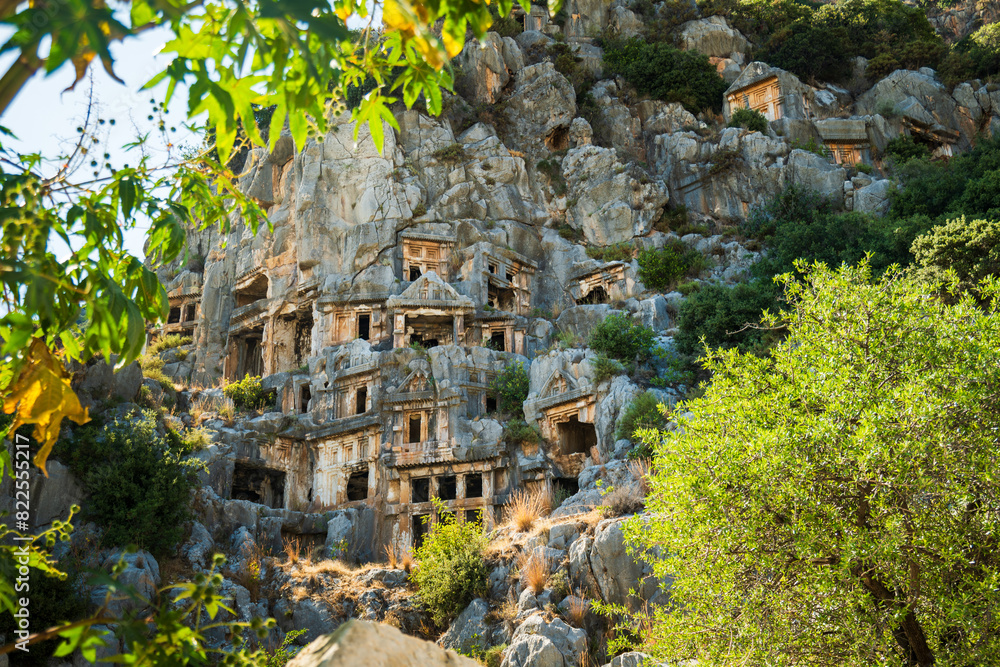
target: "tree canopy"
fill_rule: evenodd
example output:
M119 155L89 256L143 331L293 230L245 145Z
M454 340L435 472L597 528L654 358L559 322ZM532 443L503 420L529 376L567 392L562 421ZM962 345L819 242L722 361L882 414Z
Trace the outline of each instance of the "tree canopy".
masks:
M980 287L992 306L983 310L968 294L945 300L931 297L925 284L893 267L875 281L866 262L854 267L799 266L803 279L785 278L787 310L765 317L765 326L785 326L789 335L764 358L735 350L710 351L705 362L714 378L702 397L678 406L674 414L680 428L647 441L655 451L647 520L633 520L626 531L634 544L655 554L655 574L673 577L672 606L658 609L647 649L672 662L695 658L699 664L868 665L994 664L1000 652L998 526L997 434L1000 430L1000 315L995 311L996 284Z

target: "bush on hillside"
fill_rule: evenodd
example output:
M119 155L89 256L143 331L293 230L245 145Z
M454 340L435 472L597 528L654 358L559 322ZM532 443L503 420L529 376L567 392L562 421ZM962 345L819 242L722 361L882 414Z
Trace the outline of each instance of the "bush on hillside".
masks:
M489 569L483 555L488 542L481 521L467 521L459 524L452 513L445 510L444 504L437 500L436 505L438 519L414 554L419 564L411 577L417 587L420 601L430 612L435 622L440 626L444 626L457 616L476 597L485 597L489 592Z
M960 281L959 285L962 290L975 289L984 278L991 276L1000 276L1000 221L979 219L968 221L963 217L950 221L917 238L913 243L912 252L915 258L917 276L932 283L939 283L946 280L949 271L954 271Z
M522 362L517 361L507 365L502 371L495 376L490 385L490 391L497 401L497 408L502 413L512 415L523 415L523 404L528 395L530 379L527 371Z
M238 409L247 410L258 410L273 404L274 398L272 392L265 391L262 386L260 376L251 376L247 375L241 380L228 384L223 390L224 394L231 399Z
M651 329L638 323L628 313L615 313L608 316L592 330L588 345L595 351L625 362L630 362L639 357L647 357L652 353L654 333Z
M748 108L740 108L733 112L729 123L729 127L741 127L751 131L764 133L767 131L768 121L766 117L758 111Z
M618 419L615 434L616 440L625 439L637 441L636 431L640 429L663 429L666 425L666 419L659 409L659 401L652 392L646 391L636 396L622 412Z
M721 110L723 94L728 87L706 56L695 51L684 51L664 42L649 43L637 37L626 40L612 40L605 43L603 61L606 74L621 76L640 93L667 102L679 102L694 114L706 109Z
M661 248L646 248L640 252L637 260L639 267L638 274L644 285L648 288L656 290L662 290L675 283L678 279L687 275L695 275L707 267L708 260L701 253L679 241L673 241Z
M682 303L678 312L678 333L675 339L677 350L684 355L698 356L704 352L702 342L710 348L734 348L744 351L760 352L781 335L777 332L768 331L757 328L764 310L775 311L778 307L777 291L769 281L755 280L730 287L719 285L708 285L687 297Z
M127 417L121 417L101 427L91 426L76 429L72 438L58 442L55 454L67 464L89 493L89 499L84 507L85 517L103 527L103 542L110 547L137 546L158 555L169 551L183 535L183 522L189 518L188 503L200 463L182 460L186 446L181 440L176 447L159 434L155 412L137 411Z
M907 162L912 159L930 158L930 150L926 144L916 142L913 138L909 136L901 135L888 141L885 150L885 156L897 164L902 164Z

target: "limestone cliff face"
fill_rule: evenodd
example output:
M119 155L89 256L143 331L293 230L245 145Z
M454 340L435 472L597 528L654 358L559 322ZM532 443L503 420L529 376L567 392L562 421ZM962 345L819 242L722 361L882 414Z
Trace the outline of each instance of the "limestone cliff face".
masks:
M526 32L469 45L458 61L457 96L448 96L442 118L402 109L378 148L365 126L353 140L354 125L341 116L327 135L297 148L283 135L272 153L256 148L248 158L240 185L265 207L271 226L253 235L237 218L225 239L216 231L191 232L188 246L205 260L198 271L162 268L172 305L170 322L158 333L189 333L194 342L164 368L178 380L209 386L257 374L277 394L276 411L231 425L208 421L220 434L210 455L207 504L253 501L278 510L340 510L379 517L368 553L381 544L414 544L433 496L470 515L481 510L490 522L512 491L523 488L576 490L584 471L624 451L613 438L618 415L661 361L631 378L595 379L594 353L583 346L593 327L611 312L626 312L655 331L663 348L671 348L672 319L682 294L650 291L639 278L636 252L678 240L673 228L722 230L794 183L819 191L847 210L884 212L893 184L880 176L885 143L902 134L916 135L943 157L969 149L976 135L1000 130L1000 93L976 80L947 91L931 70L898 71L857 94L832 85L809 86L783 70L747 60L748 41L719 17L689 21L680 28L682 46L704 52L730 85L723 98L724 117L694 116L678 104L636 99L623 82L602 76L601 51L590 36L610 26L627 36L643 25L624 0L567 2L568 22L557 26L536 10L523 17ZM510 442L497 418L490 381L513 363L522 363L531 379L525 417L541 433L541 444ZM757 253L724 236L689 233L679 239L710 258L700 280L740 281ZM585 120L574 87L552 62L553 36L561 34L581 66L599 79L590 92ZM734 110L750 105L770 119L765 133L724 126ZM991 9L966 3L938 17L942 32L956 21L989 20ZM607 257L601 249L625 242L635 249L631 255ZM268 531L283 530L273 515ZM868 163L870 175L853 168Z

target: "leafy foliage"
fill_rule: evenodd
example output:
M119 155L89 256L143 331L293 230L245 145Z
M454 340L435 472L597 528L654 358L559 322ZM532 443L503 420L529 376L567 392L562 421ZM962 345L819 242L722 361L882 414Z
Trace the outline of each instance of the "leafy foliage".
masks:
M496 398L498 410L502 413L512 415L523 415L523 404L529 393L529 375L522 362L517 361L507 365L502 371L495 376L490 385L490 390Z
M246 376L241 380L229 384L223 390L225 395L232 400L237 408L245 410L258 410L273 404L273 397L272 393L264 390L261 383L261 376Z
M594 370L594 374L593 381L599 383L608 380L618 375L625 373L626 369L620 361L610 358L605 354L602 353L590 360Z
M651 440L656 453L647 508L660 521L632 521L625 527L629 540L639 548L655 548L654 574L673 577L672 605L658 609L646 649L669 662L696 659L701 664L758 663L862 665L879 664L987 664L997 657L998 561L992 510L1000 497L995 471L995 435L1000 424L996 387L1000 384L1000 345L996 336L1000 315L965 296L953 305L928 297L922 284L893 269L875 282L867 265L832 270L819 266L806 272L804 281L786 281L788 309L767 319L768 326L788 328L789 336L764 359L734 351L713 351L706 361L715 378L703 397L678 407L679 429Z
M31 602L29 609L32 627L40 630L50 628L62 623L76 621L86 616L87 604L76 589L70 576L64 578L48 576L41 570L29 567ZM59 644L58 637L32 647L29 653L20 656L17 664L45 666L49 664L49 660ZM17 627L14 616L6 609L0 612L0 633L10 641L14 639Z
M788 70L805 79L846 80L851 72L850 65L853 58L863 56L870 61L869 77L882 76L896 69L914 69L924 66L936 67L948 53L948 48L934 30L922 8L908 6L899 0L840 0L834 3L811 3L794 0L699 0L703 14L721 14L753 43L759 45L752 57Z
M901 135L888 141L885 150L885 155L898 164L902 164L911 159L918 158L927 158L931 155L929 149L925 144L917 143L912 137Z
M671 241L661 248L645 248L640 252L637 260L639 266L638 275L646 287L656 290L663 290L685 275L695 275L706 267L707 260L701 253L679 241Z
M750 108L740 108L733 112L729 123L729 127L742 127L753 132L759 132L763 133L767 131L768 121L766 117L758 111Z
M538 429L534 425L526 423L523 419L510 419L506 424L503 437L504 441L511 445L517 446L526 444L531 445L537 445L544 441Z
M415 553L419 566L411 576L418 589L418 595L423 605L430 611L435 622L440 625L444 625L456 616L476 597L485 596L489 590L489 570L483 555L488 542L480 521L457 522L453 514L445 510L444 504L439 500L435 500L438 518Z
M158 354L167 350L190 344L192 342L192 338L188 336L183 336L176 334L172 334L162 338L158 338L147 347L147 354Z
M980 219L968 221L963 217L950 221L917 238L914 242L911 250L915 258L916 272L921 278L931 283L943 283L947 281L949 272L955 272L962 290L975 290L984 278L1000 276L1000 222Z
M763 351L779 334L759 328L762 312L766 310L772 311L778 309L777 292L771 283L759 279L730 287L714 284L705 286L687 297L682 303L678 312L678 333L674 340L679 353L686 355L699 355L706 346L710 348L735 348L744 351Z
M184 522L188 517L189 496L200 464L183 460L185 446L182 441L172 446L171 441L158 433L156 416L151 410L118 418L101 427L89 425L77 430L71 441L60 441L58 454L82 482L89 495L85 516L103 528L103 539L108 546L125 547L134 544L157 555L170 550L182 536Z
M604 70L607 74L620 75L640 93L668 102L679 102L694 114L706 109L721 110L722 97L727 86L706 56L695 51L683 51L665 42L647 42L637 38L625 40L612 40L605 43L603 56Z
M666 424L666 420L659 408L659 402L652 392L646 391L636 396L622 412L618 419L615 434L616 439L637 440L636 431L640 429L662 429Z
M625 362L630 362L638 358L648 357L652 353L653 347L654 332L649 328L637 322L627 313L614 313L609 315L592 330L589 340L589 346L595 351Z

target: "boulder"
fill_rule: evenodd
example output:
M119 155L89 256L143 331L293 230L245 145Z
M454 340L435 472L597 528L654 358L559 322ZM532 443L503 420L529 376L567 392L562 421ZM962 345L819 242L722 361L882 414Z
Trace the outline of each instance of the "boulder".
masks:
M535 635L523 635L514 639L509 647L505 652L501 667L566 667L566 663L561 652L556 647L551 640L543 636Z
M526 67L514 75L514 87L507 99L503 111L511 126L510 138L521 150L562 150L568 143L569 126L576 115L576 95L573 87L565 77L557 71L552 63L544 62Z
M510 80L510 74L504 54L505 47L511 58L515 58L510 46L506 45L504 39L494 32L488 32L482 41L476 40L467 41L464 49L457 59L461 73L455 80L455 89L471 103L484 104L493 104L497 102L502 90ZM517 57L521 56L518 49Z
M647 564L629 553L621 527L623 518L606 519L598 525L589 555L590 564L602 599L607 603L627 605L634 610L639 608L644 601L652 600L660 591L656 579L651 576L651 567ZM630 595L630 589L635 589L639 596ZM572 569L572 550L571 552L571 573Z
M571 627L561 619L557 618L547 622L543 613L536 612L518 626L513 635L511 647L511 653L523 637L542 637L548 640L561 656L565 665L579 665L580 657L587 649L587 635L583 629Z
M468 655L472 652L485 650L490 644L490 630L485 620L486 615L489 611L489 605L485 599L477 598L465 608L438 641L439 646L449 649L453 649L464 655Z
M617 656L603 667L652 667L656 664L652 660L648 655L638 652L627 652Z
M117 577L117 583L131 588L140 596L146 600L154 600L161 580L158 563L152 555L143 550L130 553L115 550L106 556L101 566L109 574L121 559L126 566ZM115 595L107 606L112 615L121 615L130 610L141 611L148 606L142 601ZM92 604L96 606L103 603L108 591L106 586L98 586L91 591L90 598Z
M650 232L653 224L660 216L669 199L668 187L662 180L649 178L647 174L638 172L635 167L628 167L620 161L614 149L590 145L569 150L562 164L562 173L569 187L569 197L572 204L567 212L567 223L581 230L589 243L602 246L628 241L637 236L644 236Z
M684 49L699 51L704 54L711 57L729 58L733 54L744 54L749 48L749 42L740 32L730 27L728 23L724 17L716 15L703 19L688 21L680 26L680 41Z
M844 201L844 183L847 174L845 169L814 153L796 148L790 154L786 176L789 183L804 187L817 192L832 201L835 206L842 206Z
M327 523L327 533L325 545L329 553L337 552L338 556L360 561L369 560L374 556L374 540L376 533L374 509L368 507L343 509L330 513Z
M895 188L892 181L885 179L872 182L870 185L854 190L854 212L869 213L877 215L883 215L889 210L890 202L890 194Z
M473 660L459 655L453 651L442 649L434 644L414 637L407 636L392 626L353 619L345 623L333 633L317 638L288 663L287 667L355 667L361 665L391 665L395 667L477 667L478 663Z

